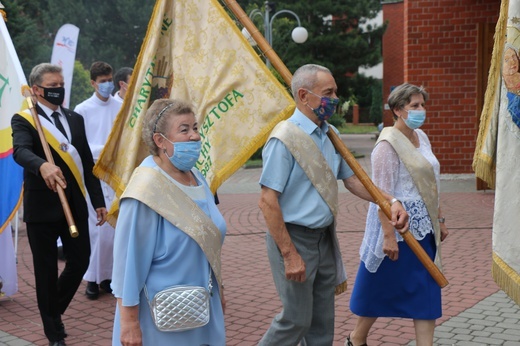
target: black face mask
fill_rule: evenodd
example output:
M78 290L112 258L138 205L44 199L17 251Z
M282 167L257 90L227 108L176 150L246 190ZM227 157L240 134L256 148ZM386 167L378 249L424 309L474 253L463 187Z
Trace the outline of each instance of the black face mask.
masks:
M63 102L64 101L65 91L64 87L46 88L38 85L38 87L42 88L44 91L43 98L49 102L54 105L60 106Z

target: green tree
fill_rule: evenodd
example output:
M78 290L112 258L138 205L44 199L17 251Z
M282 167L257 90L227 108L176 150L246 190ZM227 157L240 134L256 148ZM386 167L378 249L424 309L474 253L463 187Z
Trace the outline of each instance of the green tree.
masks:
M73 79L71 90L70 105L69 109L73 109L80 103L91 96L94 90L90 82L90 74L89 70L85 69L81 63L77 59L74 66Z
M370 109L370 120L377 126L382 120L383 112L383 108L382 85L382 81L378 80L373 83L372 89L372 101Z
M8 28L26 75L30 73L31 68L38 63L50 61L54 39L59 28L64 24L68 23L76 25L80 30L76 58L87 70L93 62L99 60L105 61L112 65L115 70L124 66L133 67L140 50L155 1L119 0L104 1L100 0L14 0L4 3L8 19Z
M272 45L274 49L291 72L295 71L299 66L309 63L319 64L328 67L334 75L337 83L340 95L347 98L354 93L359 99L360 106L369 106L371 102L371 94L370 90L372 79L356 75L360 66L369 67L374 66L381 62L381 54L382 36L386 26L367 26L363 30L363 25L368 20L374 18L381 9L380 0L316 0L312 1L290 0L274 2L276 8L270 14L271 18L276 12L284 9L294 11L299 17L303 26L308 30L309 36L306 42L302 44L295 43L291 38L292 29L298 25L296 21L291 15L279 14L273 22L273 40ZM253 8L258 8L265 12L264 0L238 0L239 4L249 13ZM257 16L253 20L263 33L263 20ZM358 92L368 86L368 92ZM363 99L363 95L367 95L367 100Z
M28 76L33 66L41 62L50 60L52 45L52 41L44 34L43 25L41 21L41 10L37 1L27 0L14 0L7 2L3 2L7 16L7 20L6 25L8 29L23 69L26 76Z

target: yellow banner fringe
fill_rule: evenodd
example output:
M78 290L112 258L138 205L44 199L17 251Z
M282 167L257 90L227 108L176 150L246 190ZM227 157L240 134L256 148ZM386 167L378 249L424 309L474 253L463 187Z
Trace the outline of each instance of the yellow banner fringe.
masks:
M501 62L502 54L506 40L508 11L509 0L502 0L499 17L495 32L491 64L488 76L488 86L486 90L483 109L481 115L479 130L474 157L472 165L477 177L485 181L491 188L495 188L496 166L496 143L492 144L491 148L486 146L486 143L489 138L494 136L496 141L496 134L490 134L490 130L495 131L497 126L492 126L492 121L497 121L497 104L498 99L497 95L500 91L501 78L500 74L501 70Z
M510 298L516 302L516 304L520 305L520 275L500 258L496 253L493 253L492 276L494 280Z

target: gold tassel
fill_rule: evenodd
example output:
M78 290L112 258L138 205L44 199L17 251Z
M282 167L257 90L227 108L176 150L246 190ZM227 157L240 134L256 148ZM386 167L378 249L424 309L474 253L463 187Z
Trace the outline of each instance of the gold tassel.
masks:
M347 280L345 280L345 281L335 287L335 295L338 295L343 293L347 291Z
M520 275L505 262L495 253L493 253L492 276L494 280L509 297L519 305L520 305Z
M509 0L502 0L499 19L498 20L495 33L493 50L488 77L488 86L485 93L484 104L481 115L480 123L475 152L472 167L478 177L485 181L490 187L494 188L495 184L495 160L494 156L496 151L496 143L492 143L493 148L486 148L486 143L490 135L491 122L497 120L498 105L496 103L498 99L497 95L500 91L500 86L501 60L507 34L507 21ZM485 152L486 149L490 150L494 149L493 152Z
M495 181L496 175L496 166L494 160L489 157L483 157L483 153L477 158L475 158L473 162L473 166L472 166L476 176L486 182L491 189L495 189L496 179Z

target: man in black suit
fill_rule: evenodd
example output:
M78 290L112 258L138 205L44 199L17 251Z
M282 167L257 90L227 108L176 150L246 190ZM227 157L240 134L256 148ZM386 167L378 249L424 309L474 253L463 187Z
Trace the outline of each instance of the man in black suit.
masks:
M15 161L24 168L24 220L27 226L27 232L33 258L38 306L49 345L65 345L66 334L61 318L78 288L89 263L90 247L88 228L88 214L85 188L97 213L99 224L104 224L107 213L99 180L92 173L94 163L86 137L83 118L78 114L62 107L64 95L64 80L61 67L44 63L34 67L29 78L31 88L38 101L37 109L42 125L52 135L47 138L50 145L55 164L46 161L44 151L36 129L26 111L14 115L11 121ZM78 238L72 238L69 232L67 222L57 192L57 184L63 188L72 212L79 234ZM58 278L58 274L56 240L61 236L66 262L65 268Z

